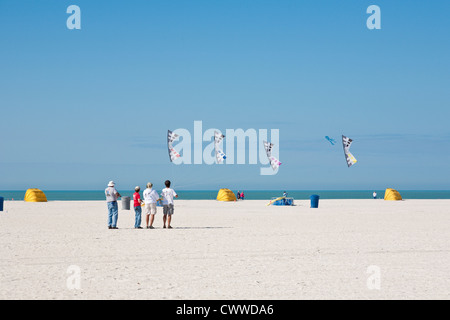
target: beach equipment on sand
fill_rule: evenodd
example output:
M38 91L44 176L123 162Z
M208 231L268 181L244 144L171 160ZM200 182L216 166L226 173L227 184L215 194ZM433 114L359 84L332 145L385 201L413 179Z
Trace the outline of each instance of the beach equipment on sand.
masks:
M267 204L267 206L271 205L280 206L293 206L294 204L294 199L290 197L291 198L285 197L287 196L284 196L280 197L273 197L271 201Z
M217 196L217 200L220 201L236 201L236 197L234 193L229 189L220 189Z
M286 197L282 196L277 198L272 198L272 200L267 203L267 206L269 206L275 203L280 200L285 199L285 198Z
M319 200L320 196L318 195L312 195L310 196L311 208L318 208L319 204Z
M36 188L32 188L27 190L25 195L24 200L26 202L47 202L47 200L46 196L42 190Z
M391 188L387 188L385 192L384 200L394 200L392 201L402 200L402 198L400 194L397 190Z
M3 197L0 197L0 211L3 211L3 207L4 199Z
M122 199L122 210L130 210L130 206L131 198L128 196L123 196Z

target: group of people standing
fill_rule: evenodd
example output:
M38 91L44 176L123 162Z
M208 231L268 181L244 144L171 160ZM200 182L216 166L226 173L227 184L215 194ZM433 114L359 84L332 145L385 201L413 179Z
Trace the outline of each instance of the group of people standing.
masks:
M165 184L166 188L163 189L160 196L153 188L153 184L149 182L146 186L146 188L143 193L143 200L141 199L140 192L140 187L136 186L133 196L135 216L135 229L142 229L141 225L142 207L143 205L146 216L146 229L153 229L154 218L157 212L157 202L161 200L163 207L163 228L166 228L171 229L171 222L174 211L174 198L178 198L178 196L174 190L170 188L171 182L166 179ZM115 183L111 180L105 190L108 212L108 229L117 229L118 211L117 199L122 196L115 188Z
M244 192L242 191L243 192L238 191L236 195L237 200L244 200L245 198Z

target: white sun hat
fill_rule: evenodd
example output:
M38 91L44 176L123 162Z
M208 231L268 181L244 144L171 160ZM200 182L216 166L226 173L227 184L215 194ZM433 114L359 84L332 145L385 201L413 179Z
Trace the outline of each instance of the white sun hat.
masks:
M114 181L110 181L108 184L108 187L114 187L115 184Z

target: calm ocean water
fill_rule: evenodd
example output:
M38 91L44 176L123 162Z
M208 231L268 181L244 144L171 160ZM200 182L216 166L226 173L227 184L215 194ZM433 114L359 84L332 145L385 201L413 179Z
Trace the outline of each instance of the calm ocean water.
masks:
M315 194L319 195L321 199L372 199L372 194L374 190L350 190L344 191L322 190L286 190L289 197L299 200L309 199L310 195ZM104 190L92 191L61 191L43 190L49 201L62 200L68 201L97 200L105 200ZM440 190L436 191L430 190L398 190L404 199L450 199L450 191L446 190ZM216 199L218 190L188 190L190 191L177 190L180 199L191 200L207 200ZM245 199L250 200L269 200L273 197L277 197L282 196L284 190L268 190L264 191L258 190L244 190ZM25 194L25 190L21 191L0 191L0 196L7 200L23 200ZM132 196L133 191L127 191L119 190L122 196ZM384 197L384 190L376 190L379 199ZM238 190L232 190L236 193Z

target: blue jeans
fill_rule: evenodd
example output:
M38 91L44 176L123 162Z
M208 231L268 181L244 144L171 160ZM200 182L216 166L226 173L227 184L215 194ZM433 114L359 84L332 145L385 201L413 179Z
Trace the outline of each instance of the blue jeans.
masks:
M109 202L107 203L108 209L108 226L115 227L116 227L118 218L118 206L117 201L112 201L114 202Z
M141 206L136 206L138 207L134 207L135 213L135 228L139 228L141 225L141 214L142 210Z

